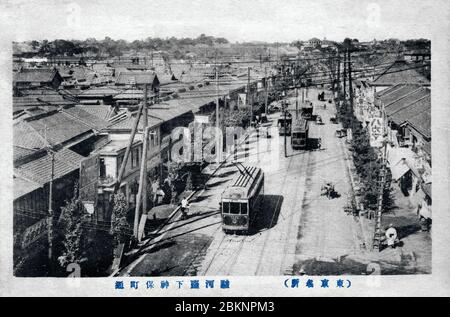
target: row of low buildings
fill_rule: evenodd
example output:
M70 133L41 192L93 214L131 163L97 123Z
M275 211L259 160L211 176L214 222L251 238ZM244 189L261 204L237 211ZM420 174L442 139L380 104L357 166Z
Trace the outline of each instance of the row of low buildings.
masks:
M24 261L32 268L35 254L38 259L45 253L49 203L49 185L52 180L54 195L52 201L56 224L61 216L61 206L72 197L75 184L80 183L80 165L93 157L98 158L95 177L98 181L94 210L86 205L86 210L92 212L91 218L93 225L103 230L111 221L110 195L113 191L137 113L137 109L144 96L143 84L148 86L148 124L150 132L147 166L151 179L163 179L166 163L169 159L170 136L173 128L180 126L188 127L196 116L209 116L213 119L217 98L221 109L238 107L246 103L258 104L264 101L266 86L272 86L272 78L264 78L254 72L250 79L246 70L231 70L221 75L217 87L205 73L190 74L184 70L187 80L161 80L155 72L128 69L120 71L111 81L102 85L91 84L85 90L79 87L69 88L61 84L66 80L57 69L35 68L19 70L13 77L14 95L13 99L14 207L14 265ZM135 206L143 148L143 127L141 119L131 152L120 187L126 198L130 210Z
M354 93L354 112L359 121L368 126L374 117L382 117L388 140L387 151L387 160L393 179L399 186L404 196L408 197L413 210L417 213L423 224L430 226L432 217L431 208L432 201L431 188L432 181L431 174L432 163L431 158L431 90L430 81L416 69L416 63L409 63L403 59L395 59L390 64L384 65L384 69L371 78L358 80Z

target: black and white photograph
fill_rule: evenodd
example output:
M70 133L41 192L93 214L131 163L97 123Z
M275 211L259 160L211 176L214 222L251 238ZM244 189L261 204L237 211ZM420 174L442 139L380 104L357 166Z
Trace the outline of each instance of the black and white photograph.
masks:
M160 296L199 289L206 296L226 296L227 292L294 296L311 291L347 294L395 294L402 289L414 293L415 278L426 280L428 293L449 296L449 288L432 287L439 276L448 276L449 237L448 98L449 6L443 1L292 1L201 1L60 1L0 1L3 29L9 34L2 36L2 142L1 184L2 232L2 293L13 293L38 281L59 286L42 291L57 294L57 290L113 294L159 292Z

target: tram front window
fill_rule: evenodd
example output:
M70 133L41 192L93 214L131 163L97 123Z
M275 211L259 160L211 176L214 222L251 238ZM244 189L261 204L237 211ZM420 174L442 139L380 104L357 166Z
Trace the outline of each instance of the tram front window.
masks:
M239 214L240 212L240 203L230 203L229 206L230 207L229 210L230 214Z
M247 214L247 205L246 203L242 203L226 202L228 203L224 203L224 213L235 214Z
M294 133L293 137L298 139L302 139L305 138L305 133Z

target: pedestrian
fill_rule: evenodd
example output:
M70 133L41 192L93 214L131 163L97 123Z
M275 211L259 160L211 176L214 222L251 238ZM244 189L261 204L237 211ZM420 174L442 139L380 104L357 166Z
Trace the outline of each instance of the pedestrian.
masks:
M156 192L156 204L154 205L159 205L163 202L165 194L163 190L159 187L158 186L158 190Z
M181 214L182 212L181 219L183 220L187 218L188 217L189 203L186 197L183 197L182 201L181 202Z
M318 150L320 150L322 145L322 143L321 138L318 138Z
M153 206L156 206L158 198L159 183L157 179L154 183L153 181L151 185L153 195L152 200Z
M385 233L385 234L387 241L387 245L391 247L391 248L395 248L397 241L398 243L398 238L397 231L393 225L392 223L391 223Z

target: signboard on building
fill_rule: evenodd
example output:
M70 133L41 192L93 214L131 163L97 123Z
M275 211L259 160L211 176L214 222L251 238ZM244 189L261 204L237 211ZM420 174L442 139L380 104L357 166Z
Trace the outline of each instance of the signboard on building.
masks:
M241 94L237 95L239 96L239 105L241 106L245 106L247 104L246 95L247 94Z
M383 119L380 117L372 117L369 122L368 129L369 129L370 139L370 145L373 147L382 147L384 138L383 135Z
M22 249L27 247L34 242L44 235L47 231L48 217L45 217L31 226L25 229L23 233L22 245Z
M93 213L95 207L97 202L97 190L99 178L99 171L100 167L99 160L99 155L95 155L85 159L81 161L80 166L79 192L80 198L83 203L86 209L89 213Z

